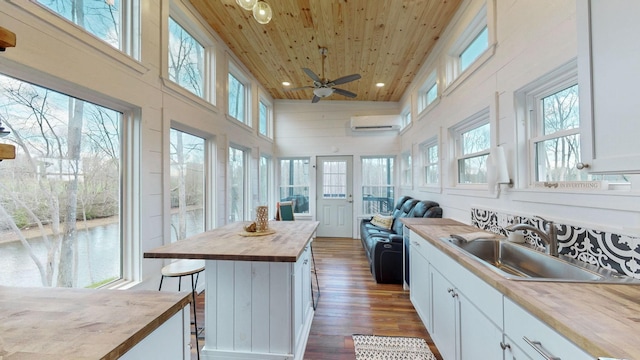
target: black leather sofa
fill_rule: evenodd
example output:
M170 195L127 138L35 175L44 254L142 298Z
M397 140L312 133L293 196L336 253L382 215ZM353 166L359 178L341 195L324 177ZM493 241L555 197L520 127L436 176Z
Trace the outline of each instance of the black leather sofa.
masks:
M402 283L403 265L403 224L399 219L407 217L420 218L425 217L438 218L442 218L442 209L437 202L425 200L421 201L408 196L401 197L395 207L392 214L393 218L393 222L390 229L382 228L372 224L370 219L363 219L360 224L360 237L370 265L371 272L377 283Z

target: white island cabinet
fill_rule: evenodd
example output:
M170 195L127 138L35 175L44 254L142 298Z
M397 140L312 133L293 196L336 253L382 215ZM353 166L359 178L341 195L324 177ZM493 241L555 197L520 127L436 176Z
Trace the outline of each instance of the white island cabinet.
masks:
M303 359L305 349L314 313L311 300L310 245L319 222L309 221L280 221L270 223L269 228L275 232L264 236L245 236L242 223L235 223L197 235L187 239L146 252L145 257L154 258L205 259L205 344L201 352L201 359L227 359L294 360Z

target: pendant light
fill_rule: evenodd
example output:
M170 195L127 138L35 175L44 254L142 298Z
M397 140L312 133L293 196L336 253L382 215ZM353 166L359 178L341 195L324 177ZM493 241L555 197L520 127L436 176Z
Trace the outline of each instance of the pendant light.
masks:
M247 10L252 10L256 4L257 0L236 0L236 3L244 9Z
M258 1L253 7L253 15L256 21L261 24L267 24L272 18L272 10L269 4L263 1ZM242 1L238 0L236 1Z

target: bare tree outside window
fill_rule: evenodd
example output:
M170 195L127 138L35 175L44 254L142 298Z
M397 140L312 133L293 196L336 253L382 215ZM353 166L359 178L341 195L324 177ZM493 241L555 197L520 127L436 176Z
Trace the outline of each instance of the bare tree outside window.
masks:
M5 250L0 258L0 284L13 285L75 287L96 286L121 278L121 244L119 228L120 196L120 142L121 114L112 110L8 77L0 76L0 120L12 132L2 140L13 143L17 147L15 160L0 163L0 248Z
M169 67L168 71L170 79L192 93L203 98L204 80L204 47L191 35L173 19L169 17L169 48L168 55Z

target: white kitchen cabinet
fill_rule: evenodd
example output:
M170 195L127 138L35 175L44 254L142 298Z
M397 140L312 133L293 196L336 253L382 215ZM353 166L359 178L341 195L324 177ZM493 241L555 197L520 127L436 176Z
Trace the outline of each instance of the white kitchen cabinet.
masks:
M413 235L414 240L411 241L410 259L409 263L411 278L410 299L415 309L428 331L431 332L432 328L431 323L431 286L429 264L422 250L424 241L418 242Z
M432 269L431 274L433 305L433 309L432 330L430 334L444 360L450 360L457 359L456 350L458 341L457 338L456 325L458 321L457 303L452 296L453 286L449 281L436 270Z
M154 359L182 359L186 360L191 358L190 345L190 305L187 305L152 332L119 358L121 360Z
M506 297L504 303L504 329L507 344L512 348L515 346L520 349L512 349L512 351L521 351L527 355L531 360L555 359L566 360L592 360L593 356L589 355L573 343L539 320L527 311Z
M310 245L307 245L295 265L294 276L294 332L296 339L295 343L301 348L302 354L306 345L306 336L309 329L305 329L305 325L309 318L310 313L313 309L311 302L311 296Z
M581 132L581 151L582 161L589 164L589 171L599 173L640 173L640 142L636 139L640 132L640 117L637 110L637 81L640 77L640 43L636 40L640 29L638 18L640 12L640 1L630 0L577 0L578 47L578 62Z

